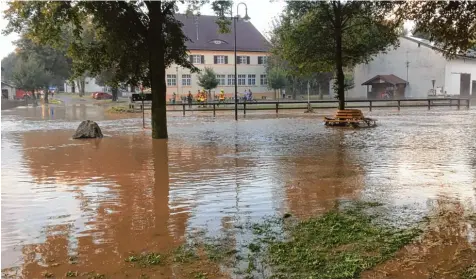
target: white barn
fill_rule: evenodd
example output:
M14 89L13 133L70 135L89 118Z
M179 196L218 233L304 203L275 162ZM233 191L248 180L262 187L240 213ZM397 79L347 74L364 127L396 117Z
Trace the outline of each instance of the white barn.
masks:
M382 98L387 91L392 96L403 98L427 98L429 94L436 92L441 94L445 92L449 95L457 95L463 97L476 97L476 52L469 52L465 55L451 60L444 58L441 52L432 45L429 41L413 37L402 37L398 48L378 55L367 64L359 64L354 69L354 79L355 87L348 92L348 98Z

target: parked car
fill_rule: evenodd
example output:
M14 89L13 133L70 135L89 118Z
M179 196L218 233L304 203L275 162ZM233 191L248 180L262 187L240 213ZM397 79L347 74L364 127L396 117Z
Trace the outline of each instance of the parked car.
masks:
M97 100L106 99L112 99L112 95L108 93L104 92L96 92L94 93L93 93L92 97Z

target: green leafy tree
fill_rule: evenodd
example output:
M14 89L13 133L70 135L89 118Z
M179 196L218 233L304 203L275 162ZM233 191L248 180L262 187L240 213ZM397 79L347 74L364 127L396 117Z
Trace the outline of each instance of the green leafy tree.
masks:
M278 99L281 93L281 90L285 88L287 80L285 71L282 69L276 68L272 68L272 69L268 71L267 77L268 81L268 88L273 89L276 97L278 90L279 92Z
M15 86L26 91L32 91L32 97L36 100L35 90L39 89L43 87L45 83L49 82L52 78L53 74L50 72L45 70L42 64L37 59L33 57L29 57L25 59L18 59L18 60L14 67L12 75L12 80Z
M63 82L71 76L71 60L66 55L66 49L55 48L37 43L26 37L26 34L22 34L21 38L15 42L19 55L26 59L32 58L34 60L49 74L50 79L46 80L42 87L44 88L44 102L48 104L48 91L50 86L53 85L58 86L65 83Z
M389 47L398 45L398 37L401 32L401 18L391 14L395 9L395 2L362 1L289 1L282 17L282 24L276 32L279 37L283 57L291 64L297 67L302 73L324 72L335 71L337 90L337 96L339 100L339 109L345 109L345 81L344 68L351 68L357 64L368 61L376 54L386 51Z
M198 85L202 87L207 90L208 94L208 100L212 99L211 98L211 89L213 89L217 87L219 83L218 79L216 78L216 74L212 68L206 67L205 67L204 71L201 72L198 76Z
M446 57L451 58L468 50L475 47L476 43L476 1L406 1L395 13L415 22L416 32L425 34L427 39L434 42L443 52Z
M125 81L129 84L141 84L151 88L152 96L152 113L151 120L153 138L167 138L166 103L166 89L165 70L173 63L197 71L193 65L188 59L185 43L187 39L182 30L182 24L174 18L174 14L177 9L177 3L186 3L184 1L52 1L14 1L8 3L9 7L5 13L5 17L9 22L5 32L28 32L29 36L42 43L54 45L58 43L66 25L71 28L72 39L70 43L69 51L73 57L82 57L82 68L77 66L77 73L88 70L93 77L103 70L116 66L120 70L117 74L119 80ZM222 31L228 31L230 8L233 2L225 1L213 1L212 6L218 16L217 23ZM95 40L85 43L82 37L84 22L89 22L95 30ZM189 10L196 10L207 1L201 0L188 1Z
M1 75L2 81L11 82L12 78L13 70L18 61L19 57L15 52L11 52L8 56L4 57L1 61L1 68L2 66Z

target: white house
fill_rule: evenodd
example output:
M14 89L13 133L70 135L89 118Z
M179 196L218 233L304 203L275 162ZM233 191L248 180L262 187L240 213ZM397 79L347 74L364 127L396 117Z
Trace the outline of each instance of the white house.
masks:
M217 17L208 15L190 16L176 13L175 18L183 23L182 31L190 40L185 43L189 52L190 61L198 68L203 70L206 66L213 69L219 82L218 87L214 90L216 94L222 89L228 97L232 97L234 92L234 34L232 29L230 33L220 33L216 23ZM236 24L237 73L238 93L250 89L253 93L254 99L263 97L274 98L274 94L267 86L266 66L270 45L266 39L255 27L252 23L239 20ZM173 65L166 70L167 86L167 99L171 98L174 92L181 97L186 96L189 91L195 95L198 89L202 89L198 84L198 74L189 72L191 70Z
M9 99L11 100L15 98L16 94L16 88L12 85L6 83L2 81L1 84L2 95L2 99Z
M476 97L476 52L469 52L454 59L449 60L443 57L442 53L428 41L413 37L401 37L399 48L390 50L386 53L378 54L373 60L366 64L359 64L354 69L354 88L349 91L348 98L383 98L386 91L391 96L402 98L427 98L430 93L438 92L465 97Z

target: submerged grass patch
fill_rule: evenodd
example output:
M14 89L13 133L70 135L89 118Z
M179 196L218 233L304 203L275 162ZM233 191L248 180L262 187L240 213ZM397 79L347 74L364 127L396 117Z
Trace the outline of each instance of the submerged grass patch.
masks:
M419 228L413 227L399 229L385 223L379 222L379 215L372 209L381 205L376 203L358 203L340 210L334 210L320 216L300 221L288 214L281 217L270 218L258 223L235 226L236 231L232 235L242 234L245 240L238 243L234 237L230 239L224 238L203 239L194 243L181 246L170 253L162 256L154 253L128 257L127 261L137 263L141 268L161 263L178 265L182 268L193 267L196 272L192 274L192 278L203 278L213 276L209 273L199 271L194 267L207 267L219 264L227 267L242 278L314 278L337 279L356 278L362 271L371 268L393 256L399 249L408 244L422 232ZM476 277L463 277L467 279Z
M107 110L107 112L112 113L132 113L136 112L134 110L127 107L121 106L113 106Z
M135 263L141 267L147 267L149 266L161 264L163 260L163 256L157 253L147 253L135 256L134 255L130 256L126 259L126 263L127 262Z
M462 279L476 279L476 264L473 264L465 269L462 273L460 277Z

